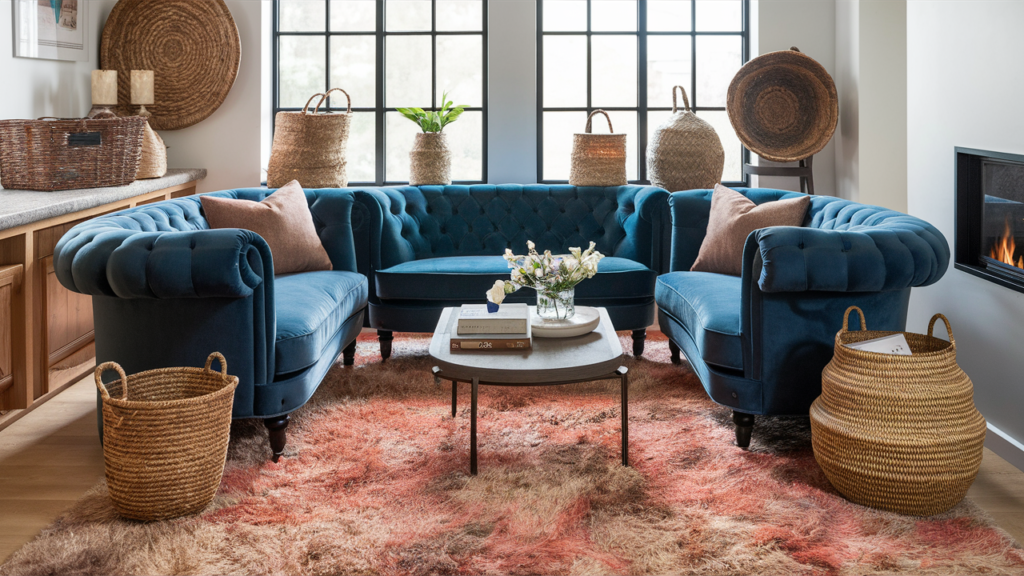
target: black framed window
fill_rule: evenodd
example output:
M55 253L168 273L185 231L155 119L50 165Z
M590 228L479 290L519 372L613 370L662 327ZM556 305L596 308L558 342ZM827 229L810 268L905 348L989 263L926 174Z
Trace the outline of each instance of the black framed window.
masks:
M566 182L569 176L572 134L584 131L587 114L598 108L608 111L616 133L627 133L627 179L637 183L648 183L645 154L650 134L671 115L673 85L685 86L693 110L715 128L725 148L724 182L740 186L746 182L741 169L749 154L741 145L726 115L726 91L733 76L749 58L749 0L537 0L538 81L538 180L542 182ZM593 132L608 132L603 116L596 116Z
M340 86L351 96L353 112L347 158L347 172L350 185L381 185L406 183L409 178L409 152L419 127L393 110L397 107L419 107L429 111L441 108L443 91L457 104L468 104L465 114L444 129L452 149L452 178L459 183L486 182L487 100L487 0L274 0L273 12L272 85L273 112L301 110L311 95ZM346 110L345 96L335 91L326 106L332 113Z

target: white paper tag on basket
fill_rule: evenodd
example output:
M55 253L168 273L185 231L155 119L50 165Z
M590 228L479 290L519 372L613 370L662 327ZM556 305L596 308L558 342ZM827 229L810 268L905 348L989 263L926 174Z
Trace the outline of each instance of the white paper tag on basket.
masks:
M909 345L903 334L896 334L849 344L845 344L846 347L857 350L887 354L902 355L912 355Z

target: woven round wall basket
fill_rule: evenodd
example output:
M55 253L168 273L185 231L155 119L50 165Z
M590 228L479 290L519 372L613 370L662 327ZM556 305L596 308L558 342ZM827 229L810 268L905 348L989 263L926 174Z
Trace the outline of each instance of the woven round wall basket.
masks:
M648 149L648 174L652 185L671 191L713 188L721 179L724 167L724 150L719 137L711 125L691 111L686 93L682 86L675 86L672 91L673 105L673 114L666 123L657 128L651 138ZM677 109L676 89L682 94L684 110Z
M626 134L615 134L609 115L604 111L599 109L594 111L588 116L584 133L574 135L569 184L575 186L614 186L627 184L626 171ZM592 119L597 113L605 116L609 126L609 134L592 134Z
M416 186L423 185L448 185L452 182L450 173L452 156L448 143L447 135L443 132L437 132L425 133L421 132L416 134L413 146L410 152L410 185Z
M844 345L899 333L866 330L863 312L854 306L845 313L842 330L836 335L834 357L822 373L822 393L810 407L812 442L815 458L835 488L852 502L903 514L926 516L943 513L961 501L979 471L987 423L974 406L972 382L956 363L956 347L949 321L939 313L930 320L927 335L903 332L911 350L910 356L858 351ZM941 318L949 334L949 342L932 336L934 325ZM849 331L848 315L855 309L860 316L862 331Z
M107 484L115 509L126 518L145 521L162 520L200 512L211 502L220 484L228 447L234 392L239 378L227 374L226 360L215 351L207 360L204 368L166 368L141 372L128 377L117 363L108 362L96 367L95 380L102 399L103 443ZM105 385L100 378L106 370L115 370L121 378ZM220 362L221 372L211 371L211 363L216 359Z
M241 48L239 34L230 11L223 0L119 0L110 13L104 25L100 48L101 69L118 71L118 101L123 104L130 102L130 70L154 70L154 104L147 107L152 114L150 123L154 130L175 130L193 125L209 117L224 101L238 73Z
M838 122L838 97L833 79L818 62L793 47L790 51L771 52L753 59L743 66L730 83L727 94L727 110L729 118L741 142L749 149L764 159L779 162L791 162L806 159L824 148L832 137Z
M340 88L334 88L323 94L314 94L300 112L278 112L275 118L275 130L267 173L267 185L271 188L279 188L296 179L304 188L338 188L347 186L347 144L349 136L351 119L351 100L346 92ZM330 94L337 91L343 93L348 101L346 113L319 113L320 106L326 101ZM312 112L308 110L313 98L321 98Z

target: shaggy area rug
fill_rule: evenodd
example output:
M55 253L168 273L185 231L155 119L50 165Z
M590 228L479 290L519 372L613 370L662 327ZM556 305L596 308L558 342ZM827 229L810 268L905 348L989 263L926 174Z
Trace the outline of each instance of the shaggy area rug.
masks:
M234 427L226 472L216 501L199 517L147 524L117 519L102 483L0 568L0 574L883 574L1024 573L1024 550L968 500L944 515L922 519L876 511L847 502L834 491L813 459L807 419L758 418L750 451L734 448L730 411L712 403L689 368L670 364L665 336L653 334L644 360L626 359L631 374L630 431L632 468L619 465L618 383L598 383L546 388L481 388L479 422L480 476L468 476L469 386L461 386L459 415L451 418L449 384L432 381L426 336L395 338L393 358L381 365L374 338L360 338L356 367L336 366L308 405L293 415L286 455L277 465L268 461L267 435L259 422L238 422Z

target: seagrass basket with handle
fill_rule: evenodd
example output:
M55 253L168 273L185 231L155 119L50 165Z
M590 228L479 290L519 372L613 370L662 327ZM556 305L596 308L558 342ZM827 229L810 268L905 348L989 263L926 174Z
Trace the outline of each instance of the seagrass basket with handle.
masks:
M614 186L627 184L626 169L626 134L615 134L608 114L603 110L595 110L588 116L584 133L574 134L569 184L576 186ZM603 114L608 122L610 134L592 134L592 118L598 114Z
M313 94L300 112L279 111L275 117L275 126L271 154L267 171L267 187L279 188L296 179L304 188L334 188L347 186L347 148L352 114L350 97L342 88L334 88L324 93ZM319 113L320 106L336 91L344 94L348 102L345 113ZM313 99L321 97L311 113L308 109Z
M239 382L237 376L228 376L226 361L220 353L214 352L207 359L204 368L180 367L150 370L128 376L116 362L103 363L95 369L95 380L102 399L103 445L107 484L115 509L126 518L145 521L163 520L200 512L211 502L220 484L228 447L234 391ZM115 370L120 378L104 385L101 376L108 370ZM221 370L217 372L210 369L214 359L219 362Z
M691 109L685 89L681 86L675 86L672 92L673 114L666 122L657 128L651 138L648 149L648 175L652 185L671 191L712 188L721 181L724 167L724 149L716 132L710 124L696 115ZM677 89L682 96L683 110L677 107Z
M836 334L834 357L822 373L822 393L810 407L813 453L831 483L843 496L859 504L910 515L927 516L947 511L962 500L979 471L987 423L974 405L972 381L957 365L955 340L948 320L940 313L931 318L927 335L903 332L913 354L908 356L856 350L845 345L899 333L867 330L863 312L854 305L845 312L842 330ZM940 318L947 327L949 342L932 336L934 325ZM849 314L855 310L860 315L861 331L849 331Z

